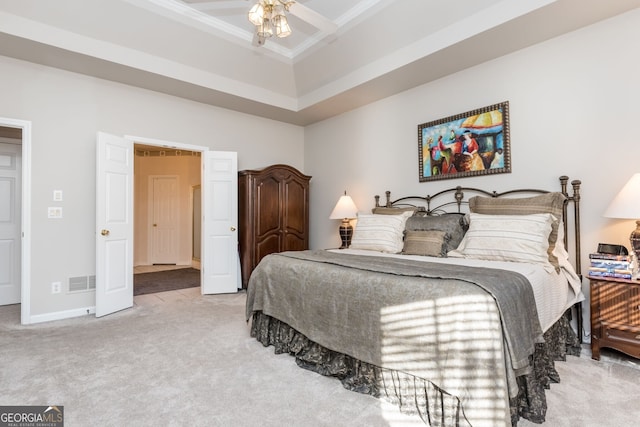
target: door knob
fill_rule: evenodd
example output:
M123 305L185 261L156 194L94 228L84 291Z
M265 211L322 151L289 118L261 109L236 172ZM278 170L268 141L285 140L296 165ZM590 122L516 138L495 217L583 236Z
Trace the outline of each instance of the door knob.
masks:
M101 231L101 235L104 236L108 236L110 232L108 231L110 230L104 229L102 230Z
M230 229L232 231L236 231L236 227L231 226Z

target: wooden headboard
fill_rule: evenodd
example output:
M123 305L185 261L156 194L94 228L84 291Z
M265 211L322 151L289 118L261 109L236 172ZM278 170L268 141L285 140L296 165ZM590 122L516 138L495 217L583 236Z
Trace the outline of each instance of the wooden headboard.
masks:
M391 201L391 191L386 191L386 202L381 206L379 194L375 196L375 206L392 208L413 207L418 208L417 215L437 215L445 213L468 213L468 200L474 196L481 196L497 198L504 197L523 197L554 192L553 190L533 189L517 189L501 192L484 190L477 188L457 186L457 187L443 190L432 195L420 196L407 196ZM559 178L560 184L560 191L566 198L563 209L564 241L565 246L568 250L570 236L573 237L572 251L568 251L573 258L576 273L581 276L580 227L580 214L579 205L581 180L571 180L572 192L568 193L568 185L569 179L566 175ZM571 236L568 231L570 221L573 226ZM567 216L572 213L572 217Z

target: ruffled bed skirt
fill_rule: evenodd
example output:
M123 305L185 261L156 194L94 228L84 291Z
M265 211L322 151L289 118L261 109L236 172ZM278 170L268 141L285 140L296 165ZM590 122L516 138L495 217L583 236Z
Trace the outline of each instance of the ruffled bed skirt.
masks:
M459 399L426 380L398 371L383 368L360 361L344 354L327 349L312 341L286 324L261 312L254 312L250 335L266 346L273 345L276 354L287 353L294 355L299 366L326 376L333 376L339 379L346 389L382 398L395 404L405 413L419 415L426 424L433 427L469 426ZM580 343L569 323L570 313L568 312L544 334L545 344L537 344L532 360L533 372L527 376L518 377L519 394L510 401L512 426L516 425L521 416L535 423L544 423L547 406L545 392L552 382L559 382L560 378L554 366L555 360L566 360L567 354L580 356Z

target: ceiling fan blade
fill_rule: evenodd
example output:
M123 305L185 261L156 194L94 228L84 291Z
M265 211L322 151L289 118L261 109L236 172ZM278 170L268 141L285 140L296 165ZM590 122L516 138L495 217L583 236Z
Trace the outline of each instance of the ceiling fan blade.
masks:
M322 31L330 34L336 32L339 27L333 22L317 12L297 2L290 4L289 12L297 17Z

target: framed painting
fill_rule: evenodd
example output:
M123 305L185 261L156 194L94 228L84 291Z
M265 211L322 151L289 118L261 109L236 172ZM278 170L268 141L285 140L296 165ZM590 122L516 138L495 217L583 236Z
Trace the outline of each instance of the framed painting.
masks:
M511 172L510 140L509 131L509 106L507 101L501 103L418 125L419 175L419 182Z

